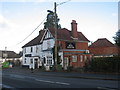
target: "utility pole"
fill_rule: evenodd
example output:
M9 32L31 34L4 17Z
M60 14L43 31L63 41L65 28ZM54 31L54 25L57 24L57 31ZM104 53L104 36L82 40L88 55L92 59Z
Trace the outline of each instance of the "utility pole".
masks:
M5 47L5 55L4 53L5 58L5 62L6 62L7 56L7 51L6 53L7 47Z
M57 16L56 11L56 1L54 4L54 8L55 20L55 71L57 68L57 52L58 54L57 49L57 18L56 14Z

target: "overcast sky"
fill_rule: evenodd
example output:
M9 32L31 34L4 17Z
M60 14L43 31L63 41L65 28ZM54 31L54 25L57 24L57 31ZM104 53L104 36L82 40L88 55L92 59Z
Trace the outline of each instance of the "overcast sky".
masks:
M23 42L21 44L20 42L26 38L45 18L47 15L47 10L53 10L55 1L58 3L56 4L63 2L68 0L65 0L40 0L28 0L30 1L24 0L1 0L0 3L0 50L4 50L6 45L7 49L8 50L12 50L16 52L18 52L22 50L21 47L28 42L34 38L39 34L39 30L44 28L43 24L28 38ZM106 38L112 42L114 43L113 37L117 31L118 29L118 4L117 0L106 0L106 2L102 2L105 0L99 0L95 2L95 0L90 1L86 0L83 3L83 0L72 0L68 2L58 6L57 8L57 12L59 19L60 17L60 21L59 23L61 24L62 28L66 28L70 30L71 30L71 21L75 19L78 24L78 31L82 32L89 40L94 42L95 41L99 38Z

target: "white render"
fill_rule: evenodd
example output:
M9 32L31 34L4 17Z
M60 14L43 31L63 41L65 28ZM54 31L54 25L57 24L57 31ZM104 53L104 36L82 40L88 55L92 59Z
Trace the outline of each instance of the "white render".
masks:
M42 66L42 62L44 66L49 66L54 65L53 56L52 48L54 47L54 43L55 43L54 39L52 35L49 31L50 30L46 30L46 31L43 36L42 40L39 42L43 42L41 44L32 46L24 47L23 50L22 65L25 66L29 66L27 67L35 69L35 59L37 59L37 68L39 68L39 66ZM32 55L30 57L26 57L26 55ZM44 62L44 58L46 61L47 62ZM31 49L32 47L32 51L31 53Z

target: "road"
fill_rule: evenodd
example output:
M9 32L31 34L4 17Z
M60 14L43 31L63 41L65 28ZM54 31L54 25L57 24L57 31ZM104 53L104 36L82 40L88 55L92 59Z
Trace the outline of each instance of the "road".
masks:
M64 77L48 75L41 74L37 75L33 73L21 73L7 72L3 72L2 75L3 76L2 79L2 84L4 88L10 88L14 89L13 88L17 89L26 88L34 88L32 89L37 88L84 88L89 89L89 88L103 90L117 90L118 86L118 81L114 80L103 80L87 79L80 78Z

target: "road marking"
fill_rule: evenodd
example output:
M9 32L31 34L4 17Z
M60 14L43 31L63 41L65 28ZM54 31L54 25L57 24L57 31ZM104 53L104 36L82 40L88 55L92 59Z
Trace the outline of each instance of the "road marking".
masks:
M10 77L22 78L22 79L26 77L23 76L10 74Z
M70 85L69 83L57 82L55 83L59 84Z
M5 88L15 88L4 84L2 84L2 87Z
M42 80L38 79L34 79L37 81L46 82L50 83L54 83L56 82L50 81Z
M48 81L46 80L34 79L37 81L45 82L49 83L53 83L66 85L71 85L69 83L59 82Z
M118 90L116 89L108 88L106 87L97 87L98 89L109 90Z

